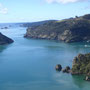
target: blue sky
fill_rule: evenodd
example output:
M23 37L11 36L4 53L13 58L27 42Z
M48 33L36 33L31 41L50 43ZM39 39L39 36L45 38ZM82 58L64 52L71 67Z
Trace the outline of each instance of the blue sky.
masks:
M51 20L53 19L58 20L56 19L60 20L66 18L75 17L76 15L79 16L86 14L89 14L90 12L90 2L89 2L90 0L0 0L0 23L5 22L32 22L46 20Z

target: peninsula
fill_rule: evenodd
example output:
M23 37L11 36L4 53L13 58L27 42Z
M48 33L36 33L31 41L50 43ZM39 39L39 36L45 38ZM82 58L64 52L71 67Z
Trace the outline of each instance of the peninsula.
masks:
M40 25L34 26L28 28L26 34L25 33L24 37L29 38L41 39L56 40L63 41L67 43L78 42L90 42L90 14L86 14L86 15L78 17L77 15L75 18L71 18L58 21L49 21L45 23Z

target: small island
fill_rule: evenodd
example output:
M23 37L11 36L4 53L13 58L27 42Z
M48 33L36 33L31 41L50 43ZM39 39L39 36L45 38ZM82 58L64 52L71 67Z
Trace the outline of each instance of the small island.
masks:
M71 18L58 21L59 20L55 21L49 21L45 23L40 25L34 26L28 28L26 34L23 36L27 38L43 39L54 40L63 41L67 43L78 42L90 42L90 14L86 14L86 15L78 17L77 15L75 18Z
M0 34L0 45L3 45L13 43L14 41L1 33Z
M76 57L74 58L72 68L72 74L76 74L80 75L81 74L90 75L90 53L86 54L80 54Z
M71 70L69 66L68 66L64 69L62 69L62 66L58 64L58 66L57 64L55 68L57 71L61 71L65 73L71 73L73 75L84 75L85 76L85 80L88 81L90 81L90 53L86 53L88 54L77 54L79 55L75 57L73 61L72 68Z
M85 75L86 76L85 80L90 81L90 53L86 53L88 54L80 54L76 57L75 57L73 61L72 70L71 74L74 75Z

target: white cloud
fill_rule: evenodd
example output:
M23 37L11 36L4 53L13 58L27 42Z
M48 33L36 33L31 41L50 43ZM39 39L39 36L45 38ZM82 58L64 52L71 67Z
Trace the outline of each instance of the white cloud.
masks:
M85 1L85 2L90 0L45 0L49 3L61 3L65 4L68 3L81 2Z
M8 9L5 7L0 3L0 14L7 14L8 13Z

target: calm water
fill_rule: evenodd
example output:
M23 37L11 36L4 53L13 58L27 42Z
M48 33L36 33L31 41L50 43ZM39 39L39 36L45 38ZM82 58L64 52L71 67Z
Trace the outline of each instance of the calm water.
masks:
M73 76L69 74L65 74L58 72L55 71L55 65L60 63L63 67L68 66L68 65L72 67L72 61L75 56L79 53L86 53L90 51L90 44L88 43L80 43L66 44L62 42L52 41L45 40L41 40L27 39L23 38L23 35L26 33L25 28L17 27L16 29L15 27L13 28L0 30L0 32L12 38L15 42L12 44L4 46L0 46L0 90L90 90L90 82L87 82L83 80L83 77L77 76ZM83 45L88 44L88 46L87 48Z

